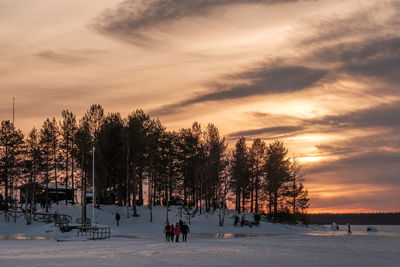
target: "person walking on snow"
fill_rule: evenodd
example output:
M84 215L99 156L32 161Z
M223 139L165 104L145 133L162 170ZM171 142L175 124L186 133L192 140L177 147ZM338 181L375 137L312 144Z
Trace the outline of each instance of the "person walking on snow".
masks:
M348 223L347 222L348 230L348 235L346 237L345 242L347 242L348 238L352 233L350 224Z
M176 225L174 229L174 233L176 237L176 240L174 241L179 242L179 237L181 232L179 226L179 225L177 222Z
M174 240L174 226L172 222L170 225L170 239L172 243Z
M245 215L243 214L241 218L241 225L242 227L245 223Z
M120 215L117 211L115 218L115 219L117 222L117 226L119 226L120 216Z
M168 221L164 228L165 238L166 238L166 242L169 242L170 240L170 235L171 227Z
M187 240L187 236L188 232L190 232L189 228L186 222L184 222L181 228L182 236L182 241L186 242Z
M235 215L234 222L234 226L238 226L237 225L239 221L239 216L237 215Z

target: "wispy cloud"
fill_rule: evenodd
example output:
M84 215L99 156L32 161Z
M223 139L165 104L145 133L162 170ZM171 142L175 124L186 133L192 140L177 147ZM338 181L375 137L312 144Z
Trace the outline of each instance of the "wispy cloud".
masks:
M249 137L262 135L267 134L275 135L275 138L277 134L279 135L283 134L288 135L301 131L305 128L302 126L277 126L275 127L268 127L257 129L241 131L236 132L228 135L229 138L237 138L242 136L246 136Z
M328 72L324 69L310 68L305 66L291 65L269 65L268 63L240 73L228 75L233 80L243 80L245 81L232 84L226 84L222 83L214 85L210 91L171 105L166 105L151 112L155 114L162 115L176 112L183 107L199 103L211 101L223 101L243 98L260 95L278 94L294 92L308 88L314 85L326 77Z
M81 52L80 56L63 53L60 53L53 50L43 50L34 55L38 57L48 60L52 62L69 65L76 65L84 63L88 61L88 59L83 56Z
M96 29L103 33L111 35L124 40L138 42L137 38L149 38L142 31L184 18L194 16L206 15L213 10L217 8L229 6L237 4L280 4L301 1L299 0L215 0L211 1L207 0L126 0L113 9L108 9L95 20L94 25Z
M390 84L386 89L391 91L395 88L400 88L400 44L400 37L388 37L380 39L331 45L315 50L301 59L297 59L298 65L291 65L282 63L276 64L261 63L257 68L251 68L240 73L236 73L226 76L234 81L239 79L245 82L230 84L221 83L208 88L209 92L190 97L185 100L162 107L153 111L154 114L163 115L176 112L184 107L199 103L211 101L222 101L243 98L258 95L262 95L286 93L291 93L311 88L319 84L329 83L342 77L351 76L368 79L374 78ZM313 64L327 67L321 68L311 68L306 65Z
M385 80L399 86L400 80L400 76L398 75L400 72L400 36L386 36L381 38L365 40L358 42L345 42L334 45L330 45L317 50L307 58L325 64L337 64L340 66L334 71L348 75L356 75L368 77L373 77L377 79Z
M318 86L321 88L343 78L367 81L371 91L378 89L371 82L371 78L387 83L385 90L392 91L400 88L400 32L393 30L400 22L400 18L394 14L400 14L400 7L391 1L387 1L383 4L378 5L380 12L372 18L368 17L371 11L364 8L343 18L332 18L321 21L323 27L317 23L310 23L308 31L314 34L302 36L302 42L296 44L300 47L312 44L312 48L304 49L304 52L293 57L274 61L268 60L262 63L255 63L255 67L251 66L239 73L234 73L226 75L205 88L204 92L192 95L183 100L163 106L152 111L153 114L162 115L172 114L195 104L212 101L222 101L239 99L253 96L286 93L293 93ZM384 11L388 11L390 15L381 17ZM372 30L379 34L368 34ZM357 38L349 38L357 35Z
M307 47L313 47L323 45L333 44L344 41L351 41L374 37L380 38L385 36L398 35L398 28L400 24L400 6L398 1L394 0L362 2L356 3L357 9L352 9L350 13L337 14L326 17L319 16L307 19L307 23L298 27L295 33L300 33L297 44ZM310 32L314 33L311 35L307 34Z
M400 112L400 101L388 104L375 106L370 108L334 115L328 115L310 119L304 119L304 118L282 115L281 120L281 126L276 126L266 127L235 132L228 135L230 137L246 136L248 137L261 136L268 134L270 138L276 138L280 135L286 135L301 134L313 132L336 132L346 130L369 128L382 128L388 130L392 130L400 134L400 122L397 117ZM255 113L254 116L268 122L268 114L262 115L262 113ZM292 124L290 125L285 124L288 119ZM275 115L275 117L279 117L279 115ZM297 120L294 126L293 124Z
M329 181L332 175L336 176L335 182L338 182L348 184L375 184L396 185L400 186L399 181L399 175L400 167L397 165L400 160L400 152L379 151L375 152L368 151L368 152L356 154L352 156L344 157L338 160L330 161L326 161L319 163L313 164L312 167L306 169L307 174L314 177L308 182L316 182L318 181L323 182L325 179ZM320 177L314 175L319 173ZM342 174L346 172L346 176Z

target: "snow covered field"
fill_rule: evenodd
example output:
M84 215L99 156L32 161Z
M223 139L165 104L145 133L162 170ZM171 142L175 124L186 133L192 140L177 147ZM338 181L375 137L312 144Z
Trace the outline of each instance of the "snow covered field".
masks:
M76 232L62 233L54 225L37 223L26 226L21 217L17 223L4 223L4 219L0 217L0 239L11 238L18 234L21 239L31 236L38 236L42 238L53 238L49 240L0 240L0 266L251 266L255 265L260 266L400 266L400 226L376 226L380 232L370 233L365 231L366 226L353 226L353 235L346 240L346 231L330 231L329 227L315 226L307 227L282 225L262 222L260 227L234 227L231 219L227 218L225 227L218 227L218 214L212 214L197 216L192 219L187 243L166 243L162 232L165 219L165 209L161 207L154 207L154 223L149 223L149 217L147 208L139 209L140 217L125 219L124 209L108 206L96 211L96 222L112 226L112 238L105 240L80 240L76 238ZM69 214L76 218L80 216L79 207L59 206L59 212ZM170 221L176 222L180 219L177 210L173 208L170 213ZM114 217L117 209L122 218L120 228L115 225Z

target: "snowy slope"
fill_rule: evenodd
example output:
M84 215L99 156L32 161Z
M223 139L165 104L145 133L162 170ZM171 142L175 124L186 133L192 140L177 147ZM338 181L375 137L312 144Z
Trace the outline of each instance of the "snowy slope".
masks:
M133 211L129 209L130 219L126 215L126 207L110 206L103 205L100 209L95 208L95 223L98 225L106 225L111 227L111 231L113 235L131 235L158 234L162 233L166 220L166 208L159 206L153 206L153 222L150 224L150 210L146 207L138 207L138 211L139 217L132 217ZM271 223L262 221L259 226L247 227L233 226L233 220L230 216L236 214L231 210L225 219L225 223L223 227L218 226L218 211L214 212L199 214L191 218L189 226L191 234L207 234L230 233L245 233L254 234L258 233L269 234L283 234L296 233L310 231L309 228L302 226L293 226ZM26 225L23 216L18 219L17 223L5 223L4 219L0 218L0 235L20 233L29 236L39 235L47 237L51 236L57 238L73 236L73 233L61 233L58 228L51 224L36 222L30 225ZM81 209L79 205L74 206L61 204L59 205L53 205L49 212L53 213L57 211L59 214L63 213L72 216L74 223L76 219L81 217ZM170 207L168 219L172 224L178 222L180 218L180 213L178 207ZM121 215L120 227L117 227L115 219L116 211ZM87 216L92 218L92 209L89 205L87 211ZM246 219L252 220L253 215L246 213ZM187 218L183 213L182 220L188 222Z

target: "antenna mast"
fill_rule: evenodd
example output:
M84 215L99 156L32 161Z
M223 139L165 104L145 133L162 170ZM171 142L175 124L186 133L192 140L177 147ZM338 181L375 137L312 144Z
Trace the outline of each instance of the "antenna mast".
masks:
M15 117L15 97L13 97L13 125L14 127Z

